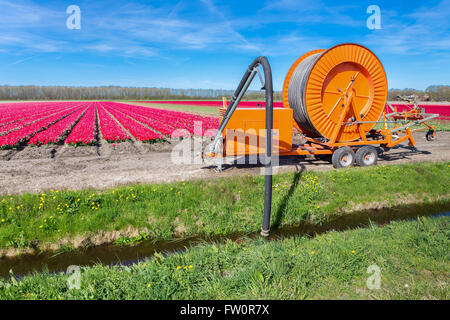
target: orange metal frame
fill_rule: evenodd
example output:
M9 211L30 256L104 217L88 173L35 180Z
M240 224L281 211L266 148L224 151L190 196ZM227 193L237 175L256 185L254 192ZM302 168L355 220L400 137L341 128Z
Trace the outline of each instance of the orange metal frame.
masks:
M273 108L274 121L273 123L275 148L274 153L281 155L312 155L331 154L340 147L347 146L354 148L365 145L380 145L386 148L391 148L405 141L409 141L410 146L416 145L412 134L419 131L432 130L434 138L435 128L425 123L426 116L416 104L412 110L400 112L394 109L392 114L386 114L387 82L385 71L380 61L369 49L357 44L341 44L327 50L321 49L308 52L295 61L288 72L283 85L283 108ZM259 143L265 136L265 108L237 108L222 133L223 139L223 156L240 156L265 153L265 146ZM293 111L289 105L288 89L295 70L306 58L320 54L311 67L309 78L305 85L304 98L307 112L313 125L317 132L308 132L294 121ZM293 145L293 127L305 135L306 142L301 145ZM227 134L232 134L237 143L227 145ZM413 130L409 128L413 123L423 123L425 127ZM373 129L377 123L381 123L382 118L384 127L380 130ZM225 106L219 110L220 122L226 110ZM395 123L393 127L387 128L387 121ZM236 135L244 136L241 140Z
M412 133L431 129L434 131L434 126L423 123L426 127L412 130L408 126L404 130L398 129L406 125L395 124L392 128L386 128L387 117L383 111L383 129L379 130L373 129L369 131L364 130L364 123L355 109L352 89L343 93L344 107L338 124L331 137L328 141L324 141L306 136L306 143L301 145L294 145L292 141L293 127L296 123L292 115L292 109L280 108L274 110L274 128L275 134L274 139L275 143L279 148L273 152L281 156L296 155L317 155L332 154L338 147L347 146L356 148L363 145L381 145L386 148L391 148L407 140L410 146L414 146L415 142ZM224 143L223 148L223 156L239 156L259 154L264 154L264 145L260 145L252 141L264 141L264 132L259 130L265 129L264 124L265 109L257 108L237 108L223 132ZM343 127L351 123L344 123L345 115L352 112L356 120L350 125L358 125L359 138L355 141L339 142L338 138ZM419 109L401 112L395 112L389 119L413 122L424 119L423 115ZM244 141L238 141L233 146L227 145L227 134L231 133L239 132L245 136ZM248 129L252 129L258 140L248 136ZM226 109L222 107L219 114L221 119ZM394 138L394 130L398 137Z

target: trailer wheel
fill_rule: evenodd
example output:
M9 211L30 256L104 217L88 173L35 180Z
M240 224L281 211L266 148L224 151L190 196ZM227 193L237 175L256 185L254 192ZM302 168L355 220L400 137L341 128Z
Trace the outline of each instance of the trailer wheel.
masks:
M426 140L429 141L434 141L436 139L436 135L435 130L430 129L427 133L426 136Z
M368 166L375 165L377 162L378 154L376 148L372 146L364 146L360 148L359 148L356 153L356 162L358 166Z
M347 147L342 147L333 152L331 159L334 168L347 168L353 166L355 162L355 154L351 148Z
M383 151L383 152L387 152L391 150L391 149L389 146L388 148L386 144L381 144L380 146Z

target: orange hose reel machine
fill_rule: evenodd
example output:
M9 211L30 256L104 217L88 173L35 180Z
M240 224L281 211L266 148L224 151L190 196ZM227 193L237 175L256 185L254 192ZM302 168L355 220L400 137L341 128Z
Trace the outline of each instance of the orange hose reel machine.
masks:
M273 126L274 132L273 141L279 146L273 150L280 155L333 155L332 162L335 167L344 167L352 165L355 160L361 165L368 165L376 163L377 154L374 147L363 147L368 144L384 144L391 147L391 138L387 131L377 131L378 140L367 140L382 115L386 104L388 87L385 71L380 61L373 52L359 44L346 43L337 45L327 50L314 50L303 55L291 66L284 81L283 92L283 108L273 108ZM227 131L246 135L249 128L259 130L265 128L265 108L236 108L223 133L224 142L223 156L238 156L264 153L264 145L242 139L234 143L226 143ZM307 142L302 145L293 145L293 126L303 133ZM413 140L409 133L403 140L396 140L396 144L408 139ZM222 109L220 113L222 119L226 109ZM353 153L355 149L362 150L357 154Z
M290 68L285 79L283 89L283 106L294 110L293 114L295 127L309 137L316 138L324 138L333 142L347 142L359 139L362 133L370 131L379 119L382 114L386 103L388 86L385 71L379 59L368 49L358 44L344 43L333 47L327 50L316 50L308 52L299 58ZM368 122L361 125L351 124L354 120ZM351 108L344 110L349 98L351 101ZM342 122L350 123L342 127Z

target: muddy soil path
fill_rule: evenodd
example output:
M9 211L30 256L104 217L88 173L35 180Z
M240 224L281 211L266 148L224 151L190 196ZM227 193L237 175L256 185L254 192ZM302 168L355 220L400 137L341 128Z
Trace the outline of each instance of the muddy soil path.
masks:
M110 146L104 146L97 155L96 148L90 147L81 147L77 148L65 146L45 150L27 147L22 150L14 151L6 150L0 151L0 194L32 192L41 192L52 188L61 189L80 189L89 187L101 189L132 183L154 183L196 179L216 178L236 175L261 174L261 167L246 165L225 166L225 170L221 173L216 173L213 166L198 164L174 164L171 159L171 149L174 144L163 144L145 145L145 152L137 152L136 147L131 146L127 143L116 144L115 150ZM450 132L439 132L437 141L427 142L423 133L415 135L417 151L405 145L401 145L380 156L379 164L395 164L411 162L450 160ZM277 173L297 171L301 168L308 170L329 170L333 168L329 162L301 157L287 157L281 158Z

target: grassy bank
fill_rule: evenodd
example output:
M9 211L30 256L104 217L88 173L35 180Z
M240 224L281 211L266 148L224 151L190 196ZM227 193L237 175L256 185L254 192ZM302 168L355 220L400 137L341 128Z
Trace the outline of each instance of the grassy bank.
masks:
M28 276L20 280L0 281L0 299L315 299L449 299L448 284L449 263L448 256L449 226L450 217L436 218L423 218L407 222L395 222L386 226L340 232L332 232L312 238L296 237L273 241L260 239L199 246L184 253L170 255L165 257L159 254L152 258L129 267L119 266L109 267L105 266L85 267L81 269L81 289L69 290L67 286L68 274L52 275L45 273ZM367 279L375 274L366 272L373 264L380 268L380 289L368 289Z
M264 176L246 176L219 179L152 185L138 185L97 192L93 190L75 191L50 190L41 194L10 195L0 198L0 248L45 248L45 244L56 243L66 247L94 244L116 240L126 243L141 233L156 240L197 234L204 235L221 235L236 232L252 232L259 229L262 221L264 185ZM272 226L288 225L304 221L318 224L334 216L342 215L352 211L405 204L450 199L450 162L410 164L320 172L288 173L274 176ZM86 238L87 234L98 234L97 239Z
M437 131L450 131L450 121L443 120L437 121L431 121L429 124L435 127Z

